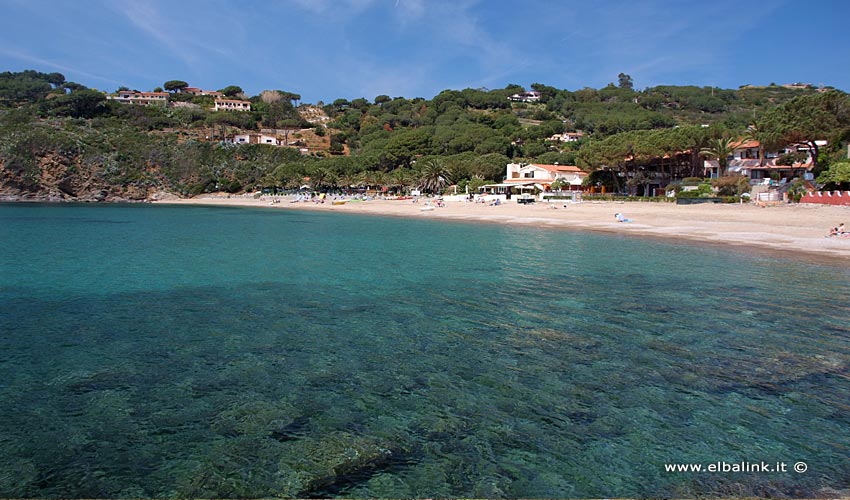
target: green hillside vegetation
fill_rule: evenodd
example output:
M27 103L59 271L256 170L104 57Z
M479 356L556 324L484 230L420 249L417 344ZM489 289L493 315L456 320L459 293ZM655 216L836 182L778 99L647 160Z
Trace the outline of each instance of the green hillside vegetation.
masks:
M178 93L187 83L172 79L162 85L170 92L169 101L185 103L181 107L127 105L106 99L106 94L68 81L60 73L0 72L0 194L25 196L50 194L57 199L142 199L159 190L185 195L217 191L241 192L264 188L296 188L308 181L317 190L352 186L402 188L432 185L435 178L462 186L502 180L508 161L577 164L586 170L629 170L665 157L668 179L701 173L701 162L711 141L748 136L770 145L828 139L830 145L817 151L818 174L840 160L850 131L850 105L844 92L776 87L745 87L735 90L690 86L662 86L633 91L629 75L620 75L620 85L570 91L535 83L530 87L542 94L539 103L510 102L508 97L525 89L515 84L501 89L444 90L431 99L382 96L317 103L329 119L324 125L305 120L299 94L274 89L249 98L235 84L220 90L227 95L251 100L251 112L213 112L213 97ZM222 138L267 128L286 129L296 145L311 138L327 146L303 156L297 148L223 143ZM552 134L582 130L583 140L566 143L547 140Z

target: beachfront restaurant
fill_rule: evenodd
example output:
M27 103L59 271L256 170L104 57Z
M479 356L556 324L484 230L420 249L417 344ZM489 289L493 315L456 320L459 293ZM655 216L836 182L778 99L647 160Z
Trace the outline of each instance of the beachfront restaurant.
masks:
M505 200L511 199L511 195L526 194L532 194L536 189L539 193L545 190L545 186L532 182L519 183L515 182L505 182L501 183L484 185L479 187L479 195L491 197L499 197Z

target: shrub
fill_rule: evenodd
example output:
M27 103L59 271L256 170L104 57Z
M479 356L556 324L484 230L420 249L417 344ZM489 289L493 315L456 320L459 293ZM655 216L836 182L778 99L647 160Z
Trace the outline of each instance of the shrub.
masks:
M788 198L791 202L795 203L799 203L802 197L806 194L807 190L805 181L801 179L797 179L791 183L786 192Z
M700 197L700 193L699 192L695 190L690 190L692 191L681 191L676 194L677 199L678 198L696 198Z
M739 196L750 191L749 179L747 177L738 175L731 175L711 180L711 184L717 191L718 195L723 196Z
M805 152L796 151L798 152L787 153L780 156L776 159L775 165L790 166L796 163L804 163L809 155Z

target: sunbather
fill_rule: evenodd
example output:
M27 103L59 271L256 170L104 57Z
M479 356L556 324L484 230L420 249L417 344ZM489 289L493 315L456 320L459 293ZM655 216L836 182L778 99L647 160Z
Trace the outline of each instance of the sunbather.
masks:
M618 222L632 222L632 220L624 217L623 214L619 213L618 213L614 215L616 216L615 217Z

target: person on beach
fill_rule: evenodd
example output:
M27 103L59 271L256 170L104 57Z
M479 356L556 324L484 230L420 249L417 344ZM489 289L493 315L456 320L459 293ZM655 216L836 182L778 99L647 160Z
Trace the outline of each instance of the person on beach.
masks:
M838 226L830 228L830 230L827 236L827 237L838 236L846 236L850 235L850 233L845 232L843 223L842 223L838 225Z
M618 213L614 215L616 216L615 217L618 222L632 222L632 220L624 217L623 214L619 213Z

